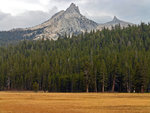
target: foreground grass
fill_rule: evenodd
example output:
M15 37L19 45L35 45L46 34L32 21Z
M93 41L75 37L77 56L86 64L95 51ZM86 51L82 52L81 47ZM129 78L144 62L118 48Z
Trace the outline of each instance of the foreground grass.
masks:
M0 92L0 113L150 113L150 94L134 94L114 93L64 93L42 93L22 92Z

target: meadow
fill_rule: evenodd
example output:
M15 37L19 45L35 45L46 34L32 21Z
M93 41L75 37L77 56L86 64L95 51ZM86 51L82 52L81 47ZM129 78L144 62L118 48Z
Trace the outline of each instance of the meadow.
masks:
M28 92L0 92L0 113L150 113L150 94L146 94L134 93L130 94L124 93L46 93L38 92L40 93Z

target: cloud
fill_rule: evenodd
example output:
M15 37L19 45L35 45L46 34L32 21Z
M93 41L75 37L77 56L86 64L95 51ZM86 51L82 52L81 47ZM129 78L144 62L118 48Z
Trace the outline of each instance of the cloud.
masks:
M0 13L0 21L10 16L11 15L6 13L0 12Z
M9 30L15 28L22 28L31 27L39 24L42 23L50 18L52 18L50 17L58 11L57 7L53 7L50 11L49 9L49 12L37 11L27 11L23 13L16 16L12 16L11 14L7 14L0 12L0 30Z
M91 17L95 17L92 15L99 15L99 17L105 17L103 16L110 17L112 17L111 18L116 15L117 16L124 20L133 22L134 23L140 23L142 21L146 22L150 21L150 1L148 0L117 0L92 0L91 2L87 2L80 7L84 8L88 12Z

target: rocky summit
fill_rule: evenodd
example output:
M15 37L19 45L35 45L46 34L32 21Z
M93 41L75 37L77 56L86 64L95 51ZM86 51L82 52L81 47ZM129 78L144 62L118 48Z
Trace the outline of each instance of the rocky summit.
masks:
M56 14L49 20L40 25L33 27L27 30L36 30L41 29L44 31L40 34L36 35L35 40L43 38L57 40L57 39L59 36L63 37L64 35L71 36L73 35L71 34L76 34L76 35L81 33L82 32L94 30L98 25L97 23L93 21L88 19L80 13L79 9L76 5L72 3L69 8L68 7L65 11L61 11Z

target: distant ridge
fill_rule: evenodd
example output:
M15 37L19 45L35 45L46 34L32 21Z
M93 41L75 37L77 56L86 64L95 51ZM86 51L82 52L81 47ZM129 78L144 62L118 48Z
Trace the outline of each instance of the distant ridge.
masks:
M0 34L0 40L6 41L9 40L13 41L14 40L24 40L22 39L37 40L41 39L48 40L46 39L53 40L57 40L59 36L60 37L62 38L66 35L71 37L73 35L71 34L77 35L81 33L86 31L89 32L92 30L102 30L104 27L107 28L111 29L112 27L120 24L121 27L128 27L128 25L134 25L134 24L127 22L118 19L115 15L112 21L103 24L99 24L87 18L80 13L79 7L72 3L65 11L63 10L59 12L54 15L48 20L39 25L32 27L24 29L23 28L15 29L8 31L1 31Z

